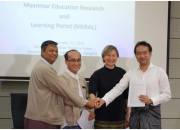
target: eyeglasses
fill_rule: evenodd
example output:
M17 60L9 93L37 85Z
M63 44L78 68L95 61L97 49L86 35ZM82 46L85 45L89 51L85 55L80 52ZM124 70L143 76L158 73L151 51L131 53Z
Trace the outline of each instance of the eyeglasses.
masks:
M76 60L72 59L73 60L66 60L69 61L72 63L77 63L75 62L80 63L81 63L82 60L80 59Z

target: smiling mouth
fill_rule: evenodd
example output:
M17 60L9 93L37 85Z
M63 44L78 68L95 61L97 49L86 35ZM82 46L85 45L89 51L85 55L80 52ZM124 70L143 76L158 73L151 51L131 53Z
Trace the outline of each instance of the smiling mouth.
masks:
M78 67L80 66L77 66L73 68L77 69L80 68Z
M54 57L51 58L58 58L56 57L52 56Z

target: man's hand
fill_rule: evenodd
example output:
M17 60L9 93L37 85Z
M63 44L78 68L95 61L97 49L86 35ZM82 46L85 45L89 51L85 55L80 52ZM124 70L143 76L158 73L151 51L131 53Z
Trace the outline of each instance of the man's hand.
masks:
M84 107L91 109L94 108L94 102L91 100L87 102Z
M101 99L98 97L97 97L93 99L92 100L94 104L94 108L99 105L99 103Z
M129 121L130 115L128 115L126 114L125 124L125 128L128 128L129 126Z
M140 95L139 97L139 101L140 100L146 104L151 104L151 99L146 95Z
M96 97L97 101L96 99L97 105L96 104L95 109L97 109L101 107L105 102L103 99L97 98Z
M95 118L95 114L91 111L89 111L89 115L88 120L91 120Z
M84 107L91 109L95 108L97 106L100 99L101 98L95 98L87 102L85 106Z

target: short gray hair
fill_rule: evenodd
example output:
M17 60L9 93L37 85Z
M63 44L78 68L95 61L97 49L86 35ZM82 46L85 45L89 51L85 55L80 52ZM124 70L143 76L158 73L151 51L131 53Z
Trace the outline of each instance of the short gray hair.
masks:
M101 56L102 54L103 63L105 63L104 59L103 58L104 56L108 54L113 50L115 50L117 54L117 57L119 57L119 53L116 47L112 45L110 45L106 46L103 50Z

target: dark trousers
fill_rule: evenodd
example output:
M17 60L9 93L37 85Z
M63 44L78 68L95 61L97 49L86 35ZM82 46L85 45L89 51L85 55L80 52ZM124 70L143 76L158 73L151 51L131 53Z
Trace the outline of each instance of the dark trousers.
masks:
M61 126L59 125L54 125L46 123L41 121L33 120L26 118L24 118L24 129L61 129Z
M130 125L130 129L161 129L161 118L160 109L160 105L156 106L147 105L146 103L145 107L133 107L131 108Z

